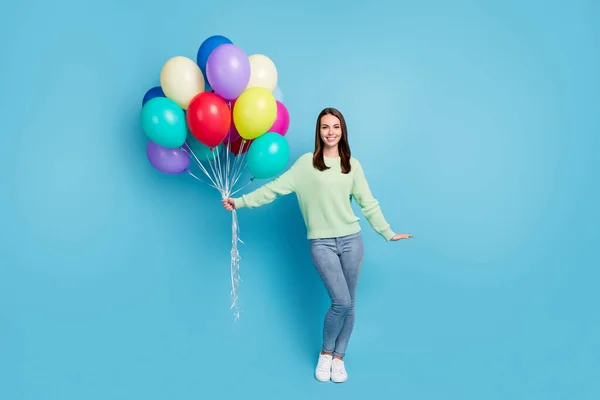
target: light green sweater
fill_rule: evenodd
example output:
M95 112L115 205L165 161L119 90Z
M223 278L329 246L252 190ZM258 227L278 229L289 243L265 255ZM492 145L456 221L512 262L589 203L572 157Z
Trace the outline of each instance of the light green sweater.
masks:
M352 198L354 198L373 229L389 241L394 235L383 215L378 202L371 193L361 165L355 158L351 159L351 173L343 174L341 170L340 158L325 158L326 165L331 168L321 172L312 166L312 153L307 153L298 158L291 168L279 177L250 193L234 199L236 209L245 207L254 208L265 205L284 195L295 193L307 228L308 239L331 238L344 236L360 232L359 219L354 215L351 205Z

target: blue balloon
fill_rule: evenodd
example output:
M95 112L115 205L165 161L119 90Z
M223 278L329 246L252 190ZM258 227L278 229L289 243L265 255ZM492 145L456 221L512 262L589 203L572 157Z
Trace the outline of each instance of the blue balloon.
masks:
M169 98L163 97L157 97L150 100L142 107L141 118L142 129L151 141L161 146L168 148L174 148L181 147L186 140L187 132L187 123L184 111L179 105Z
M166 97L166 96L163 91L161 86L157 86L152 88L147 91L143 98L142 105L143 106L150 100L153 98L158 97Z
M197 63L201 70L206 81L206 67L208 59L213 50L219 46L225 44L232 44L232 41L226 37L221 35L215 35L206 39L201 45L197 53Z
M278 133L268 132L253 140L252 144L249 149L247 158L250 171L254 178L263 179L271 178L281 173L289 161L290 153L290 149L286 138Z

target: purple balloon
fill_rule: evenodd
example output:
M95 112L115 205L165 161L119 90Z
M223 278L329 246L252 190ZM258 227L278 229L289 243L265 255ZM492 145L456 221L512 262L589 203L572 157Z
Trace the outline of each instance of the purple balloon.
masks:
M207 79L214 92L227 100L232 100L237 98L245 89L250 79L251 73L251 65L248 57L242 49L233 44L222 44L213 50L208 59L206 69Z
M149 161L153 167L162 172L168 174L181 174L189 167L190 161L190 155L180 148L169 148L161 146L151 141L147 143L146 153Z

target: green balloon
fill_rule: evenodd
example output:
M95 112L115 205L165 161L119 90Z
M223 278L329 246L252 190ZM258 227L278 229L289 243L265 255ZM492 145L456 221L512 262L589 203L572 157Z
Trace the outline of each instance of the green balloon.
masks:
M223 147L222 143L217 146L211 151L210 147L207 146L200 142L190 133L188 133L186 142L190 148L197 158L201 161L211 161L215 159L219 154Z
M285 137L277 133L272 132L267 132L254 140L248 151L248 166L252 175L256 178L261 179L265 179L273 177L281 173L289 161L290 153L290 149L287 141Z
M164 147L171 148L177 148L182 146L185 141L187 134L187 124L185 114L182 108L171 99L164 97L155 97L145 103L142 109L141 116L142 129L150 140L155 143Z

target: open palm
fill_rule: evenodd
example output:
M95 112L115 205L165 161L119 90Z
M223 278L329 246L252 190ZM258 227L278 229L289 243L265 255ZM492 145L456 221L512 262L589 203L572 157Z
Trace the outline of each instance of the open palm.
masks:
M412 238L413 236L409 234L397 234L390 240L394 241L398 241L400 240Z

